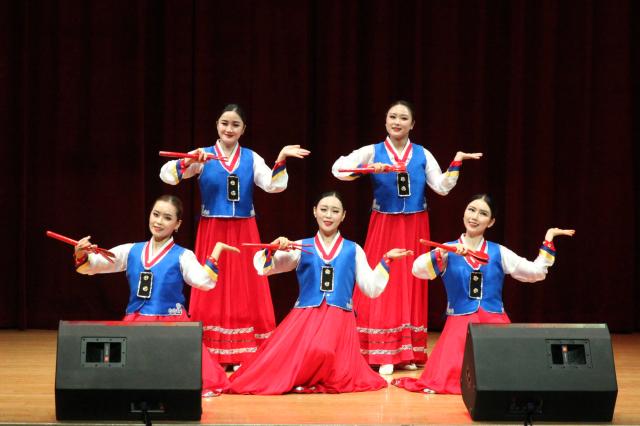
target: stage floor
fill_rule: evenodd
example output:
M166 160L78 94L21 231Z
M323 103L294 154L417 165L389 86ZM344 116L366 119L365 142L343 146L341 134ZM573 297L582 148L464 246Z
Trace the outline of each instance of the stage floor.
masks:
M372 392L326 395L327 394L264 396L225 395L203 400L203 415L200 424L302 424L306 423L325 424L448 424L468 424L472 423L460 396L442 395L429 395L409 392L391 386L383 390ZM0 330L0 424L56 424L54 392L56 345L56 331L31 330L27 331ZM614 417L612 424L640 424L640 334L612 335L619 392ZM415 372L396 373L393 377L408 376L420 376L422 369ZM439 334L431 332L428 346L432 347ZM77 426L83 422L72 422Z

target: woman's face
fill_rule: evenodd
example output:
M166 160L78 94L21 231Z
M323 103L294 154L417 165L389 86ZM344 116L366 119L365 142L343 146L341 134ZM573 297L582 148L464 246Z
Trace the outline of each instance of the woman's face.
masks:
M329 196L321 199L313 210L314 217L316 218L320 231L326 235L331 235L335 233L345 217L346 213L340 200L334 196Z
M240 116L234 111L225 111L220 117L217 122L217 130L219 139L227 146L232 146L236 144L244 132L246 127Z
M386 129L389 136L393 139L404 139L408 137L410 131L413 127L414 123L412 115L410 111L406 106L398 104L390 108L387 113L386 120Z
M494 224L495 220L492 216L491 209L485 201L481 199L477 199L468 204L465 211L463 220L467 236L472 237L483 235L485 230Z
M160 200L157 200L153 207L149 217L149 228L153 237L159 242L168 238L179 228L181 221L177 217L177 211L175 206L169 202Z

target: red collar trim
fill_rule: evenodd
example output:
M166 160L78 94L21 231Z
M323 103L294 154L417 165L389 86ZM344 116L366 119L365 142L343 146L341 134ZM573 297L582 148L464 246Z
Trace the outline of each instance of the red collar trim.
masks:
M405 164L412 150L412 144L408 139L406 148L405 146L404 154L402 158L399 157L394 147L391 143L389 137L387 137L384 142L386 147L388 151L390 151L393 157L396 164L400 163Z
M237 143L235 148L235 152L233 153L232 158L225 161L220 161L223 167L229 172L233 171L238 161L240 154L241 149L238 143ZM214 146L214 150L216 151L216 155L220 157L224 156L223 152L220 146L219 147L220 142L218 140Z
M156 256L149 262L149 248L151 245L151 241L147 242L144 248L144 256L143 263L146 270L151 269L175 244L175 243L172 239L171 242L165 246L165 248Z
M473 256L469 255L468 255L464 257L465 261L474 269L478 269L481 265ZM483 238L483 240L481 246L477 251L481 252L486 253L487 247L487 243L486 239ZM464 245L464 243L461 235L458 241L459 243Z
M335 255L343 240L343 236L339 234L337 238L334 241L333 245L330 249L329 253L327 254L324 249L322 243L319 238L317 233L314 239L315 245L317 250L325 261L330 261Z

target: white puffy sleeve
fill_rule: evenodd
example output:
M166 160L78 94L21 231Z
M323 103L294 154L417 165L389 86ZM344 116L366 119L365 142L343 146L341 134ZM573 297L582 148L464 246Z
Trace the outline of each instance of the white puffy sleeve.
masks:
M286 162L282 161L275 164L273 168L269 168L262 157L253 151L253 165L254 183L263 190L268 193L278 193L283 191L287 188L288 182L288 176L286 168Z
M389 277L389 265L383 258L372 270L370 267L363 249L356 243L356 281L358 286L364 294L371 298L377 297L385 290Z
M295 269L300 261L301 253L299 250L283 251L273 251L266 248L255 253L254 258L254 267L259 275L267 276L290 271ZM301 239L295 242L297 243L301 243Z
M194 253L190 250L185 249L180 258L180 266L184 281L189 285L195 288L206 291L213 289L217 283L218 275L218 266L208 258L204 265L199 263Z
M462 162L452 161L448 169L443 173L435 157L427 150L423 148L427 159L425 171L427 183L432 190L440 195L447 195L455 186L459 177L459 173Z
M412 268L412 274L416 277L421 279L432 280L443 273L446 268L448 260L448 252L441 253L439 250L432 250L432 251L424 253L419 256L414 260Z
M94 253L89 253L84 262L76 264L76 271L81 274L90 275L105 273L121 272L127 269L127 259L130 251L133 246L132 242L120 245L108 250L115 255L112 263L107 260L101 255Z
M548 271L548 267L552 266L555 260L555 248L552 243L544 242L540 248L538 256L534 261L530 261L524 258L519 256L509 249L500 245L500 250L502 262L502 266L505 273L510 275L515 279L522 282L534 282L544 280Z
M344 172L339 172L338 169L351 169L360 167L373 162L374 154L374 145L368 145L355 150L348 155L339 157L334 163L332 167L332 173L337 179L348 181L356 179L362 175L358 173Z
M177 185L181 180L193 177L201 172L204 164L202 163L195 162L186 167L182 159L177 160L170 160L162 166L160 173L161 180L166 183L172 185Z

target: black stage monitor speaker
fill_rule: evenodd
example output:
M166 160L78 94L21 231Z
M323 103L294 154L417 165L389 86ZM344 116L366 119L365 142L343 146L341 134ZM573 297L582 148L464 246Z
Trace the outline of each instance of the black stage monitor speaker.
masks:
M610 335L606 324L470 324L468 329L461 375L461 387L463 400L473 420L502 421L524 420L557 421L588 421L607 422L612 420L618 391Z
M201 416L201 387L202 328L199 322L98 322L60 321L58 333L55 390L57 420L141 420L147 418L157 420L199 420Z

